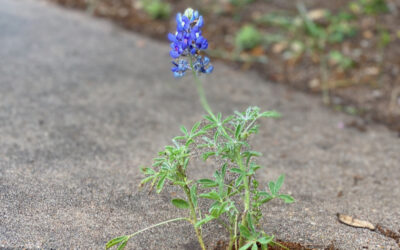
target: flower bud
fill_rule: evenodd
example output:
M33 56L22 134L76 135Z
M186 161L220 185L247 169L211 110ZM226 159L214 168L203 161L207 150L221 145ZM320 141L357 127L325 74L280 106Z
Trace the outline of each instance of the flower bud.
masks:
M184 16L185 16L190 20L192 19L194 10L191 8L187 8L184 12Z

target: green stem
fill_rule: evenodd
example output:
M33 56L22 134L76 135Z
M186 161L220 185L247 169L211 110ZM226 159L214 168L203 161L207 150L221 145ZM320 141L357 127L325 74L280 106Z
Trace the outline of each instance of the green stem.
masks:
M235 238L234 243L235 241L234 245L235 243L235 248L236 250L239 249L237 240L237 236L238 220L238 214L236 214L235 218L234 233L235 237L233 238Z
M192 223L195 230L196 234L197 237L202 250L206 250L203 240L202 235L201 229L196 227L197 219L196 210L191 198L190 191L190 187L189 189L188 185L184 185L184 190L187 196L189 202L191 217L191 223Z
M189 218L183 217L179 217L181 218L176 218L169 220L161 222L145 228L138 231L128 236L130 238L136 235L152 228L166 224L172 222L182 220L186 220L190 222Z
M195 70L192 70L193 76L194 77L197 90L201 103L203 107L210 116L215 120L216 120L216 118L211 109L206 98L204 89L200 80ZM190 58L190 64L192 67L192 61Z
M228 248L228 250L232 250L233 248L234 243L236 239L235 234L234 236L232 230L230 233L230 238Z
M242 220L241 224L246 227L247 227L248 224L247 219L247 213L249 212L250 206L250 193L249 178L245 177L244 180L245 193L244 202L244 211L242 216ZM243 164L242 159L240 152L240 147L237 147L236 152L236 161L242 171L247 172L246 166ZM240 236L239 243L239 247L243 246L244 242L244 237Z
M192 60L190 57L190 64L192 68L193 77L194 77L197 90L201 103L203 107L213 120L217 121L217 119L213 112L212 111L208 103L205 93L202 83L199 78L195 70L194 71L192 65ZM226 131L222 124L219 123L218 125L222 132L228 140L232 140Z

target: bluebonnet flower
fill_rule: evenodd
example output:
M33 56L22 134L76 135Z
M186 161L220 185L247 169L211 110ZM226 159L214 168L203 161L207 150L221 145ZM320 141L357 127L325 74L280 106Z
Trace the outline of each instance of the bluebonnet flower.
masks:
M175 77L183 77L187 69L193 70L197 73L203 73L208 74L212 72L213 66L209 64L210 61L208 57L202 57L199 52L208 48L208 41L202 35L201 27L202 28L204 24L203 17L199 15L199 12L189 8L185 10L183 15L180 13L176 14L177 30L175 34L168 33L168 38L171 42L171 47L170 56L175 60L171 62L175 65L171 69ZM185 59L189 57L189 62Z

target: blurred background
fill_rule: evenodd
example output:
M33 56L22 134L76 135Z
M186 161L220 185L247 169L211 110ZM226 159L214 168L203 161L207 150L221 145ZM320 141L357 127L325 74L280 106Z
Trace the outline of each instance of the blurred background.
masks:
M334 109L362 118L353 124L346 124L363 130L368 122L373 121L381 123L400 133L400 0L338 0L334 1L316 0L196 0L48 0L66 7L80 9L96 16L112 20L127 29L144 34L163 41L167 41L166 34L175 30L175 14L189 7L199 10L205 19L203 35L209 40L208 56L222 60L241 70L254 70L267 80L319 95L325 105L329 105Z

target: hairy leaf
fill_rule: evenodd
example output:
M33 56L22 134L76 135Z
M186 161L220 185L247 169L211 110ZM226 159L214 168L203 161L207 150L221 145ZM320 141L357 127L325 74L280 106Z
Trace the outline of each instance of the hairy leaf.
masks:
M117 237L111 240L106 243L106 249L108 249L112 247L113 246L125 241L126 243L129 238L127 235L122 236L118 237Z
M174 206L178 208L184 209L188 209L189 207L189 203L186 201L182 199L172 199L171 201Z
M295 200L292 196L283 194L279 195L278 197L284 201L286 203L293 203Z
M212 217L214 216L206 215L206 217L196 223L195 226L197 228L210 221L216 218Z

